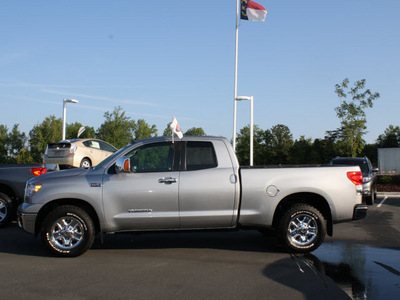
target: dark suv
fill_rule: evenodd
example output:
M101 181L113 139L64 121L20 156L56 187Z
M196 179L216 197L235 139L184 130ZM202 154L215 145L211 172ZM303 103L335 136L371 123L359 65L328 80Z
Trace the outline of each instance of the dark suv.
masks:
M376 197L376 188L377 178L376 173L380 170L377 168L373 168L370 160L366 157L359 157L355 158L347 157L338 157L331 160L329 164L332 165L358 165L360 168L363 175L363 200L366 204L373 205Z

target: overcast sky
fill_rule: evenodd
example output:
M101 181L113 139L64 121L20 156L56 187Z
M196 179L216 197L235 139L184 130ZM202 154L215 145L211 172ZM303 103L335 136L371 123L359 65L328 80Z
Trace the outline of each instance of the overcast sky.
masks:
M2 0L0 4L0 124L6 124L10 130L16 122L27 135L35 124L41 123L48 116L62 117L62 99L67 98L79 99L79 104L67 104L67 123L79 122L97 129L104 120L104 113L120 105L131 119L145 119L148 123L156 125L160 135L174 114L184 131L192 127L202 127L208 135L222 135L232 139L233 110L236 0L196 1L181 0L125 1L91 1L87 0L27 1ZM400 0L337 0L333 1L309 0L258 0L268 11L265 23L242 21L239 28L239 58L238 95L254 96L255 123L265 130L280 123L288 126L296 139L303 135L308 138L323 138L327 130L333 130L341 126L333 108L339 105L339 100L334 91L335 85L347 77L353 82L365 78L369 89L380 93L381 97L367 113L368 129L367 142L372 143L391 124L400 126L399 115L398 89L400 81L399 43L400 39ZM238 103L238 130L250 122L249 102Z

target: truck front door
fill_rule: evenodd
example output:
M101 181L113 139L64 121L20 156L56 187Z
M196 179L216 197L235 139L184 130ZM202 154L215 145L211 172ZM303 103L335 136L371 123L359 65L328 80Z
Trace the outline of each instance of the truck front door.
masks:
M169 142L164 142L144 145L134 149L124 156L130 157L131 169L131 173L110 174L106 174L103 181L103 199L105 216L110 231L154 229L173 229L179 227L178 190L179 173L175 168L176 145Z

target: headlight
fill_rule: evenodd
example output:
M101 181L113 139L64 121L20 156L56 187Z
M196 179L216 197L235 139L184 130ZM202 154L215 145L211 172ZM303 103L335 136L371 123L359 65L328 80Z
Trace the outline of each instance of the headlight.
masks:
M25 194L25 199L30 198L39 191L42 187L42 185L40 184L28 184L26 185Z

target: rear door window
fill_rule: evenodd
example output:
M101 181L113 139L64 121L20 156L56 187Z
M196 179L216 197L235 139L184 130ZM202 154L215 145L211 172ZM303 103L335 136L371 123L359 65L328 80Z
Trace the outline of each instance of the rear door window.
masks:
M185 157L186 159L186 170L197 170L213 168L217 167L218 165L214 148L212 142L190 142L190 141L186 143Z

